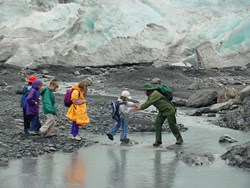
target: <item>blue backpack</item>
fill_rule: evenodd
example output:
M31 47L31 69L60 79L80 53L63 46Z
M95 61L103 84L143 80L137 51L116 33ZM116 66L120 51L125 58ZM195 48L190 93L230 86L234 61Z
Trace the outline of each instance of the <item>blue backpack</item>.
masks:
M113 119L115 119L115 117L119 117L120 116L119 111L119 109L120 105L125 104L126 104L126 102L114 101L112 101L108 107L110 113Z
M27 85L23 88L22 93L20 105L23 109L26 109L27 101L27 97L32 87L29 85Z

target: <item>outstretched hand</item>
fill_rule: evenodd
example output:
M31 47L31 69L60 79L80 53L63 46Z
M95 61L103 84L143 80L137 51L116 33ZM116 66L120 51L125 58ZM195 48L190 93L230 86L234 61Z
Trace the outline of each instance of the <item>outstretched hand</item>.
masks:
M133 109L137 111L141 110L141 109L140 105L135 105L134 104Z

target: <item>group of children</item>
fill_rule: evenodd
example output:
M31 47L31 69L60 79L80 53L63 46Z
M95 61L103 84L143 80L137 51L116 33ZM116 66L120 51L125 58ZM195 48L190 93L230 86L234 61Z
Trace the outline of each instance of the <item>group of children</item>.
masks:
M56 119L55 96L53 92L54 92L58 89L59 85L58 81L56 79L52 79L49 83L48 87L41 89L43 85L42 81L37 79L35 75L31 75L28 79L28 84L24 86L21 92L18 93L22 95L21 100L21 106L23 110L24 127L24 131L26 134L35 135L39 134L45 137L50 137L56 135L55 129ZM81 138L78 134L79 126L85 125L89 123L89 118L87 114L86 103L85 97L87 96L88 86L92 85L93 80L89 77L72 86L72 91L71 96L72 104L69 108L66 117L72 120L71 139L77 140L81 140ZM46 116L46 122L41 126L39 118L39 105L41 101L43 111Z
M23 110L24 128L24 132L27 134L36 135L40 133L46 137L53 136L55 135L55 121L56 109L54 105L55 103L55 97L53 93L59 87L58 82L56 79L52 79L49 84L50 85L42 90L41 89L43 85L42 81L37 79L37 77L33 75L31 75L28 79L28 84L24 86L24 87L20 93L22 95L21 99L21 103L20 106L21 106ZM47 118L46 121L43 126L41 126L39 118L39 105L42 100L43 106L43 111Z
M148 83L144 84L143 89L148 98L143 104L139 105L133 101L129 91L122 91L120 96L116 102L118 106L117 112L112 117L115 121L115 123L109 131L107 135L110 140L114 140L114 136L122 126L122 131L120 137L120 141L123 143L128 143L130 138L127 138L128 128L128 122L126 119L126 115L132 110L136 111L145 109L152 105L153 105L157 108L158 112L155 123L156 135L153 146L160 146L162 143L161 133L163 124L166 118L173 134L176 138L176 144L182 144L183 140L179 130L176 125L176 117L175 119L176 110L174 106L167 98L155 89L160 87L161 79L153 79L152 84ZM55 119L56 115L55 100L55 95L53 94L59 86L57 80L53 79L49 82L49 86L41 90L43 83L34 76L33 75L28 78L28 84L25 85L21 93L22 95L21 106L23 109L24 129L25 133L34 134L40 134L46 137L55 136ZM67 112L66 117L72 121L71 136L70 138L74 140L81 140L81 138L78 134L80 126L84 126L90 122L87 112L86 98L88 87L92 85L93 81L90 77L81 81L77 84L72 86L71 100L72 102ZM43 107L43 111L47 118L44 124L41 127L39 119L39 103L42 101Z

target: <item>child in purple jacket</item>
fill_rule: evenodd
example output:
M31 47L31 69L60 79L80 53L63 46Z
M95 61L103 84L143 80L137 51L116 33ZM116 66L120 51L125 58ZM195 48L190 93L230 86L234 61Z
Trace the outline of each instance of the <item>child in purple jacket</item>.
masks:
M36 80L32 83L32 87L27 97L27 102L26 113L31 119L31 125L29 133L34 135L39 133L39 129L41 125L40 126L39 115L39 99L40 93L39 91L43 84L41 80Z

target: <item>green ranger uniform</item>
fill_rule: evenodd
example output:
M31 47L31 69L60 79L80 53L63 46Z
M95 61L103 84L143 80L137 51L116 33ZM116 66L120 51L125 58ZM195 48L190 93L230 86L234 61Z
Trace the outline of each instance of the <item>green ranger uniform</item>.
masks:
M174 106L160 93L158 91L154 90L149 96L146 102L141 105L140 106L143 111L145 109L152 105L156 107L159 112L157 115L155 122L156 136L156 142L162 142L162 126L166 118L167 118L169 126L173 134L176 138L177 141L183 141L182 137L179 130L176 125L176 120L175 116L176 110Z

